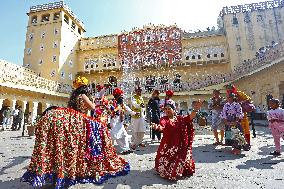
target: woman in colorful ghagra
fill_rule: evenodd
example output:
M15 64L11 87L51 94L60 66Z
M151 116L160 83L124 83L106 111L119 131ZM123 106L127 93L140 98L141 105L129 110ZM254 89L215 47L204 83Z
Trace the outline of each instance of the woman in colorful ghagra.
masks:
M126 175L130 169L129 163L125 160L117 155L112 143L109 132L105 123L86 114L89 109L94 109L96 105L92 102L91 93L88 87L88 80L83 77L79 77L73 82L75 89L72 93L67 108L57 108L47 111L36 123L36 134L35 144L31 160L28 169L22 178L22 181L31 183L34 187L40 187L49 184L54 184L56 188L64 188L79 183L91 183L100 184L111 177Z
M192 119L196 116L196 112L198 112L202 104L199 100L198 102L194 103L193 112L189 115L184 117L175 115L175 108L173 104L165 104L164 109L165 116L160 119L160 124L152 124L152 127L159 130L163 132L163 137L161 141L160 145L158 149L155 161L155 168L161 177L171 180L175 180L180 177L187 176L191 176L195 171L195 164L192 158L192 146L194 135L194 130L192 122Z

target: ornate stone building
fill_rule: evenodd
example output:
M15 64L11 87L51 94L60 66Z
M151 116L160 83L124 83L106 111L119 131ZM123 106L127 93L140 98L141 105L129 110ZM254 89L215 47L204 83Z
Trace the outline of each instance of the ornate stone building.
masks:
M218 19L218 28L209 28L205 31L190 33L181 30L178 26L146 25L142 28L118 34L85 38L83 35L85 31L84 25L62 1L42 5L32 6L27 14L29 16L24 53L23 66L19 66L0 60L0 66L2 67L0 87L1 92L0 101L2 107L20 105L28 112L32 112L34 117L39 114L48 106L53 105L65 106L72 88L71 83L76 75L83 75L91 81L93 90L96 85L111 83L113 87L108 89L107 94L110 94L115 87L124 87L128 97L136 86L143 88L143 94L146 98L150 97L151 91L156 88L162 91L172 88L175 92L175 99L181 109L187 110L193 101L199 98L206 100L210 98L213 88L220 89L224 92L223 85L232 82L252 96L256 104L266 105L266 96L270 94L281 99L284 93L282 67L284 28L282 21L284 14L284 0L276 0L258 3L223 8Z

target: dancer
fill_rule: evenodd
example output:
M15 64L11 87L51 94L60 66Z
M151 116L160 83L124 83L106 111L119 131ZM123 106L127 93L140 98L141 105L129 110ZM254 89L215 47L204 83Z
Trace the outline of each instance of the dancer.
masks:
M273 99L273 98L269 100L269 107L272 109L267 112L267 118L269 122L269 128L271 129L272 135L274 139L275 147L275 151L270 153L270 155L278 156L281 155L281 149L280 138L282 137L283 141L284 139L284 111L281 107L280 109L280 101L277 99Z
M86 115L87 111L96 107L90 98L91 94L87 86L88 80L83 77L77 77L73 84L76 89L72 93L68 104L68 108L64 108L56 107L48 111L40 117L36 124L36 134L35 144L30 164L27 171L22 177L22 181L28 182L35 187L40 187L47 184L54 184L56 188L63 188L68 187L77 183L93 183L100 184L111 177L123 175L127 174L130 169L128 162L117 155L112 143L109 132L105 124L94 118Z
M124 104L122 95L123 93L122 89L116 88L113 92L114 99L112 102L110 125L111 129L110 133L113 140L116 140L117 143L122 150L121 154L125 155L134 152L130 150L129 146L129 142L128 140L129 136L124 126L124 121L126 112L132 115L136 115L137 113L132 111L128 106Z
M222 111L220 115L221 118L224 119L226 133L225 131L225 145L228 145L233 147L232 153L235 154L240 154L241 152L242 147L246 144L246 142L242 134L242 128L240 124L240 120L243 118L243 114L242 109L240 104L236 102L236 96L233 92L227 96L227 101L228 101L224 106Z
M192 120L197 114L195 113L199 111L202 104L200 100L193 104L193 110L191 114L185 117L180 116L176 115L175 108L173 104L165 104L164 108L165 116L160 119L160 124L153 123L152 126L153 128L161 130L163 133L163 137L159 146L155 160L155 168L161 177L171 180L175 180L183 176L191 176L195 171L195 165L194 161L192 157L192 144L194 136L194 130Z
M251 99L247 94L242 91L238 90L237 89L234 85L230 84L226 86L227 92L227 94L233 93L236 94L237 100L237 102L241 104L243 113L244 115L241 121L241 125L243 130L243 133L248 144L246 150L249 150L250 148L250 129L248 115L247 117L248 112L252 112L256 109L255 108Z

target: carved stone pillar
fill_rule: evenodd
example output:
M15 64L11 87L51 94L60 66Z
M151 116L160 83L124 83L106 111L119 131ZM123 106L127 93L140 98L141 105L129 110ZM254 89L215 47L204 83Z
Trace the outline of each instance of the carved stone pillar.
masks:
M33 102L32 115L32 123L35 121L37 114L38 102Z

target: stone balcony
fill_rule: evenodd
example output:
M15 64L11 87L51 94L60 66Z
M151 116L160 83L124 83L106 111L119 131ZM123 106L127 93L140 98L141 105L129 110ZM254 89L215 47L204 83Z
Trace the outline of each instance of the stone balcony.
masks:
M0 85L3 86L25 90L47 94L65 97L68 97L72 90L72 87L69 85L50 80L38 76L38 74L33 71L21 66L13 64L3 60L0 60L0 69L2 70L0 74Z

